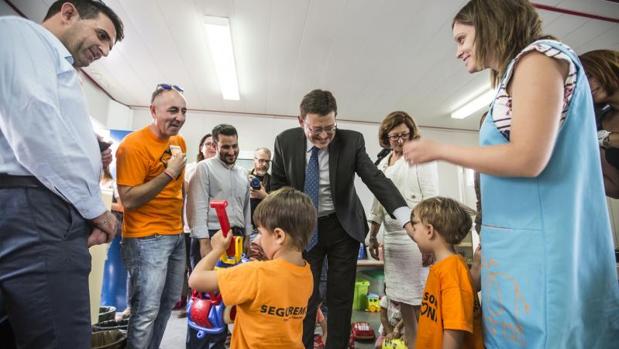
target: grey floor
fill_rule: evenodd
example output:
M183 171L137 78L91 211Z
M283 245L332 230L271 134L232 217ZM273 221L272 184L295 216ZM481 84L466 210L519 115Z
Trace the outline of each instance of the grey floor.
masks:
M186 318L177 318L178 311L173 311L171 315L161 344L160 349L178 349L185 348L186 331L187 325ZM353 311L353 321L365 321L369 322L377 333L380 322L380 318L379 313L372 313L357 311ZM370 342L356 342L356 349L374 349L374 341Z

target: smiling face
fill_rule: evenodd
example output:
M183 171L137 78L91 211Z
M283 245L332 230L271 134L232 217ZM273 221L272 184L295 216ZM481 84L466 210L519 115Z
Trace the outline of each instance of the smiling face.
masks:
M165 139L178 134L186 119L186 113L187 111L185 98L178 92L174 90L162 91L155 99L150 107L151 115L153 118L153 130L160 139Z
M462 60L464 63L466 68L469 73L474 73L482 70L485 67L480 67L476 61L475 32L475 27L471 25L463 24L459 22L455 22L453 26L453 38L457 45L457 59Z
M75 67L87 67L93 62L103 57L108 55L115 43L116 31L112 21L105 15L101 13L94 18L88 19L82 19L77 15L77 11L69 2L63 6L61 13L63 19L66 26L65 29L59 37L60 40L72 55Z
M299 117L300 126L302 127L307 138L313 145L320 149L326 149L335 136L336 130L336 119L335 112L331 112L325 116L314 113L307 113L304 119Z
M220 158L225 164L229 165L233 165L236 161L239 153L238 136L236 135L227 135L219 134L218 139L216 143L217 150Z

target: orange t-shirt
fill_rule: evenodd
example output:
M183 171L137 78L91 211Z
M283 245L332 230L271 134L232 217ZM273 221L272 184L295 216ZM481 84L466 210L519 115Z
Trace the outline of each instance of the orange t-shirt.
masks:
M148 182L162 173L165 169L172 154L171 145L180 147L183 153L187 153L184 139L180 136L173 136L166 140L159 140L148 126L128 135L119 146L116 154L117 164L117 185L134 187ZM182 190L184 174L181 174L177 179L169 182L157 196L143 205L133 210L124 210L122 236L131 238L149 236L154 234L169 235L179 234L183 232L182 217L183 197Z
M313 289L313 277L308 263L302 267L290 263L282 259L277 259L266 261L252 261L232 268L217 270L218 286L226 306L237 305L237 314L231 341L231 349L251 348L256 349L303 349L302 337L303 329L303 320L306 314L307 305Z
M432 265L427 279L421 306L416 342L416 349L442 349L443 330L458 330L467 332L461 349L483 349L481 310L477 295L472 286L472 281L469 270L463 259L458 255L452 255Z

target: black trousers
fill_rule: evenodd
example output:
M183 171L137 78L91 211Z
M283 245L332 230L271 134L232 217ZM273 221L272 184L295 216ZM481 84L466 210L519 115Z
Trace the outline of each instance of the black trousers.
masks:
M327 326L328 333L326 349L342 349L347 348L350 331L357 259L360 242L355 240L346 233L340 224L335 214L318 218L318 244L304 255L306 260L310 263L314 280L314 288L308 306L303 328L303 341L306 349L313 349L313 340L317 308L321 299L319 289L320 277L324 258L327 257L328 261L326 300L328 309Z
M91 263L91 258L87 248L87 238L91 229L89 223L81 217L75 208L45 188L18 187L10 188L0 188L0 290L18 348L70 348L75 349L90 348L90 316L88 279ZM0 338L0 348L4 342L4 338Z

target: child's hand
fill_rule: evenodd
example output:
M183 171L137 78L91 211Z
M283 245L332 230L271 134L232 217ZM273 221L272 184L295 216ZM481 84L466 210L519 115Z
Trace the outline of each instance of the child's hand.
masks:
M481 278L482 258L481 245L478 245L475 251L473 256L473 260L470 271L471 276L474 289L478 293L481 289Z
M211 239L211 245L213 250L218 252L219 253L226 251L230 244L233 236L232 231L229 231L226 237L224 238L221 230L219 230Z
M474 252L473 259L472 268L475 268L480 269L481 267L482 260L481 253L481 244L479 244L477 248L476 248Z

